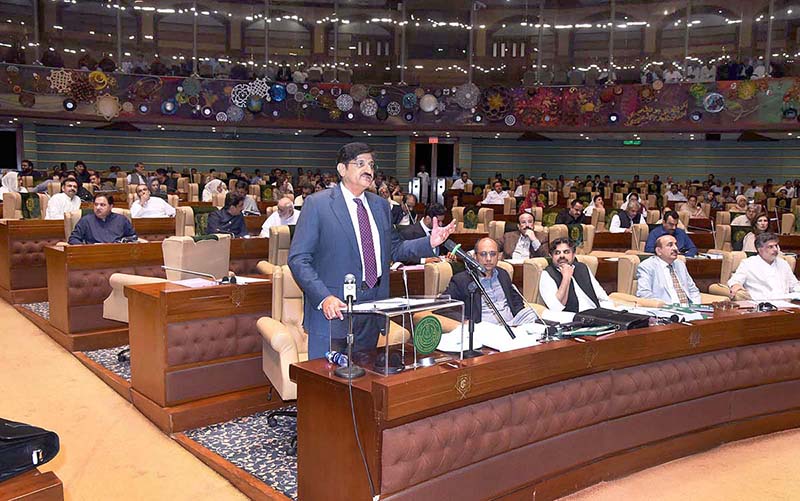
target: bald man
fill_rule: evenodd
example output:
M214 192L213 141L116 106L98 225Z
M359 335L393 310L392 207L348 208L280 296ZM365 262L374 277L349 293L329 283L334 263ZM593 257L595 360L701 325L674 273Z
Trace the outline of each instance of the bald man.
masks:
M475 256L478 262L486 268L486 273L481 278L481 282L501 315L507 322L513 319L524 307L523 299L512 289L512 280L506 271L497 267L500 251L498 242L493 239L486 237L478 241L475 247ZM474 304L470 304L468 287L473 281L468 271L463 271L453 276L444 294L448 294L454 299L464 301L464 318L473 318L476 323L483 321L500 324L493 312L480 294L476 295Z
M300 210L294 210L293 199L289 197L284 197L279 200L277 204L277 210L274 212L267 218L262 226L260 236L268 238L271 226L295 225L300 214Z

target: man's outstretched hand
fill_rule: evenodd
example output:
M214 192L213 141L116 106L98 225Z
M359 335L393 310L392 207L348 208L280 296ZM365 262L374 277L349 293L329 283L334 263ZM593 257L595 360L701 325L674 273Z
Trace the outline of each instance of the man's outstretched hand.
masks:
M451 221L451 223L445 226L440 226L438 220L435 216L432 220L433 226L431 230L430 239L431 248L436 248L443 244L455 230L456 226L455 220Z

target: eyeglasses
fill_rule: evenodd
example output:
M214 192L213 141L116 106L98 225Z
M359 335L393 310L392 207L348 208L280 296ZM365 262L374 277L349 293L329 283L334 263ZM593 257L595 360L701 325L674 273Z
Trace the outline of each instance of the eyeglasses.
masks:
M359 168L364 168L368 166L374 170L376 166L375 162L371 162L367 163L362 160L358 160L360 161L352 161L347 164L353 164L355 165Z
M486 258L489 257L493 258L497 256L499 252L493 251L483 251L476 254L482 258Z

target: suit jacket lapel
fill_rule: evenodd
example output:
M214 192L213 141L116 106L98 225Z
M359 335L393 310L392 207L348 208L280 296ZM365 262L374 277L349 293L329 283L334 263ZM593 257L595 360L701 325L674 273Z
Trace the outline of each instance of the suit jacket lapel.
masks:
M331 192L331 211L336 217L341 225L347 240L349 241L355 253L360 256L360 251L358 247L355 230L352 223L347 205L342 194L341 187L337 185Z
M378 235L379 239L378 246L379 253L378 257L380 261L386 253L386 249L383 247L389 245L390 241L384 238L389 230L385 225L385 221L380 211L378 204L380 202L373 203L374 199L369 192L365 192L365 197L369 206L378 229ZM376 194L377 200L382 200Z

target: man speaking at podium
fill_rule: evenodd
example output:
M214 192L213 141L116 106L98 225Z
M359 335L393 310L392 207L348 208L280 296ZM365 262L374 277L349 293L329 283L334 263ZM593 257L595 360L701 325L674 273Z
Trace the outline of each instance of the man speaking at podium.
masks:
M373 182L375 167L372 148L363 143L354 142L344 146L338 151L337 168L341 182L332 189L319 192L306 198L289 251L288 264L295 280L304 293L304 326L308 336L308 359L322 358L329 349L329 335L333 340L333 349L343 351L347 328L342 311L346 306L343 300L343 286L345 274L354 274L358 285L357 303L389 298L390 261L406 261L433 256L435 248L442 244L454 230L455 223L440 227L435 219L429 236L404 241L392 227L389 203L377 195L366 191ZM382 318L360 315L354 317L353 328L355 334L354 351L372 350L377 346L378 333L383 324Z

